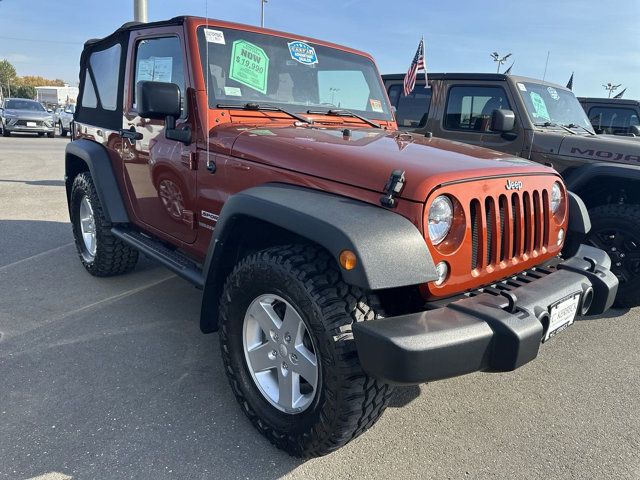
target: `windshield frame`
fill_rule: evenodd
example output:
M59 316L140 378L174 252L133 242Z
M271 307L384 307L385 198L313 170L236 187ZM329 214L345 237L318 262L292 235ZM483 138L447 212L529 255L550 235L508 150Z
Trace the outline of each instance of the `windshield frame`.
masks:
M580 103L571 90L560 86L540 81L535 81L531 79L514 79L515 86L527 117L533 127L554 128L561 129L574 128L570 132L576 133L580 132L592 135L595 133L586 113ZM545 101L545 110L549 115L549 119L537 118L531 106L532 101L525 96L532 91L534 86L546 90L551 89L555 90L563 101L568 101L572 103L572 112L573 117L570 122L566 122L560 117L553 118L553 116L546 107ZM569 125L578 125L574 127L569 127ZM525 90L520 87L524 86Z
M197 24L196 29L196 41L200 55L200 75L206 91L207 67L207 44L204 32L205 28L226 31L232 30L238 32L245 32L250 35L263 35L267 37L279 38L287 42L304 42L316 48L333 50L345 55L352 55L362 62L366 62L371 69L372 76L367 83L370 89L370 93L378 93L383 111L379 112L345 107L336 105L309 103L309 104L285 102L270 98L260 99L251 99L243 98L236 100L226 95L222 98L218 98L206 92L209 109L214 110L225 109L217 106L224 104L231 104L239 107L250 103L254 103L275 106L304 115L310 110L316 111L345 110L350 110L373 121L392 122L394 118L392 109L386 90L375 61L368 55L348 48L314 39L281 32L249 28L240 28L234 25L217 24L212 23L208 24ZM366 74L362 77L366 81ZM374 92L377 87L378 92Z

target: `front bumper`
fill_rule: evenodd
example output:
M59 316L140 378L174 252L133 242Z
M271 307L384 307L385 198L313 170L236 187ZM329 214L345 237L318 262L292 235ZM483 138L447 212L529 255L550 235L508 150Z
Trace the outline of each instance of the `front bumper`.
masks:
M2 126L5 129L9 132L22 132L26 133L30 132L35 133L50 133L55 131L55 126L48 126L44 124L35 126L28 126L5 121ZM21 119L17 119L22 123L26 123L26 121L22 121Z
M396 317L378 319L353 324L353 331L360 362L366 372L388 383L409 385L457 376L477 371L511 371L535 359L549 323L549 310L551 306L576 293L581 293L577 314L600 314L611 308L617 292L618 280L610 271L611 261L604 251L582 244L574 257L543 268L539 267L485 289L476 295L454 301L440 308Z

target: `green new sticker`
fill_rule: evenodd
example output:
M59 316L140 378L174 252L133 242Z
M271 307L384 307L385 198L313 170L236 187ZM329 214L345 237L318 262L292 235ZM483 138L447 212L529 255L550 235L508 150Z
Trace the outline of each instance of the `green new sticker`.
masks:
M534 92L530 92L530 97L536 112L536 116L545 120L550 121L550 116L547 109L546 105L542 97L538 93Z
M260 92L266 95L267 87L267 80L269 63L269 59L264 50L257 46L244 40L237 40L233 42L229 78Z

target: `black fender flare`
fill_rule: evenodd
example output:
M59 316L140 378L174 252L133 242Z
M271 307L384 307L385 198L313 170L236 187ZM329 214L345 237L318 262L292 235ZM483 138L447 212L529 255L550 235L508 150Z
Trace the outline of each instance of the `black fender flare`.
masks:
M590 183L593 179L612 178L622 178L626 180L640 181L640 165L613 164L601 162L599 163L591 163L574 168L563 175L566 187L570 190L578 193Z
M75 170L73 157L77 157L86 164L91 175L106 218L110 223L129 223L129 218L125 208L121 192L113 170L111 161L105 147L95 142L84 139L78 139L67 144L65 152L65 182L67 186L68 201L70 197L70 183Z
M583 236L589 233L591 226L590 217L586 206L580 197L573 192L569 191L568 193L569 209L569 219L567 229L574 234L581 235Z
M270 183L248 189L231 196L224 205L217 222L203 269L205 279L201 315L201 328L203 332L216 331L219 300L228 270L221 267L225 258L226 242L237 218L252 217L271 224L318 244L325 249L337 260L341 252L346 249L353 251L357 258L357 266L351 271L340 269L345 282L369 290L378 290L426 283L437 278L434 263L422 234L409 220L397 213L368 203L313 189L282 184Z

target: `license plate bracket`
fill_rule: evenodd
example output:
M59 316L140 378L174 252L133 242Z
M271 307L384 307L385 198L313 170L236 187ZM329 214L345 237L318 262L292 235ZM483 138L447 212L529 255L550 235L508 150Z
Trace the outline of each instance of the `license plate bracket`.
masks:
M580 304L581 292L576 292L556 302L549 307L549 325L542 341L545 342L555 335L561 332L574 323L579 305Z

